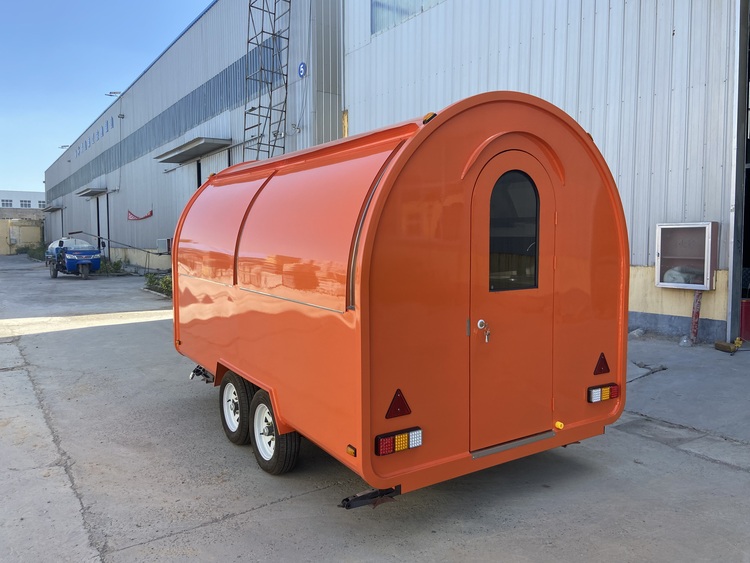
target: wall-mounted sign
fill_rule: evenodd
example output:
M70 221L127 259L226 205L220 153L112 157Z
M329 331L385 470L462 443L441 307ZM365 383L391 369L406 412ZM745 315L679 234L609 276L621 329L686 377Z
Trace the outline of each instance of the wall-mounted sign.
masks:
M298 74L300 78L304 78L304 75L305 77L307 71L307 67L305 62L301 62L298 67Z
M76 148L76 157L80 156L80 155L101 139L108 133L114 130L115 126L114 117L109 117L98 127L92 131L90 135L79 144Z

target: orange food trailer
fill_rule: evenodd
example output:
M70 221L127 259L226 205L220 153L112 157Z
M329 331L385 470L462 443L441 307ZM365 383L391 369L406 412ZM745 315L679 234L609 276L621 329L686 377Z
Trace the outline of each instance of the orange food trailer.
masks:
M210 177L188 203L177 226L173 246L174 332L176 350L199 364L193 373L220 387L220 414L227 437L236 444L251 443L258 463L268 473L281 474L294 467L303 435L363 478L374 489L343 499L342 507L359 506L599 434L623 412L625 393L629 255L626 226L616 185L592 138L563 111L533 96L511 92L489 92L457 102L436 115L267 160L237 165Z

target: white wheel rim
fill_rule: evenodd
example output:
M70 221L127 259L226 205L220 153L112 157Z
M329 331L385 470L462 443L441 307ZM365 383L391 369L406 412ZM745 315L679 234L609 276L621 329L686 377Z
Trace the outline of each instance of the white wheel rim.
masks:
M238 395L235 386L231 383L227 383L224 388L223 395L223 413L226 424L230 432L236 432L239 427L240 419Z
M265 404L261 404L256 407L254 418L254 425L255 441L258 452L262 458L268 461L273 457L275 449L275 429L272 414L269 408Z

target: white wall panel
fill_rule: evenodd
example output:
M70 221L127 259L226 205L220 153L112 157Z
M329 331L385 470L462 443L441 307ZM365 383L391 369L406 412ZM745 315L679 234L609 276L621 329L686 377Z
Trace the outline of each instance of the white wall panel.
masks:
M302 149L339 138L341 134L342 57L341 53L342 37L342 27L341 4L336 0L293 0L291 10L289 57L289 75L287 105L286 152ZM304 62L308 66L304 77L298 75L299 64ZM366 21L369 27L369 15Z
M219 152L202 158L201 159L201 184L207 180L211 174L215 174L223 170L228 167L229 156L226 149Z
M736 0L478 0L471 1L445 0L396 26L371 36L369 22L369 0L353 0L345 2L345 100L351 135L423 115L480 91L514 89L540 96L561 107L589 131L608 162L620 190L630 234L632 264L653 265L654 229L657 222L718 220L721 224L720 268L728 266L727 237L733 176L732 155L737 110L730 104L737 87L734 38L738 27Z
M662 63L662 59L657 56L656 43L657 20L655 11L638 9L638 33L635 44L639 47L636 56L631 59L635 70L634 74L626 74L626 80L632 84L633 89L630 94L634 114L633 148L632 175L631 179L632 185L630 192L632 212L632 219L630 225L642 224L642 228L630 228L630 234L632 261L643 260L638 253L649 252L652 245L650 234L652 229L649 223L651 200L648 192L642 192L638 187L651 185L651 165L655 148L653 144L654 120L654 84L656 71ZM636 12L637 3L633 3L633 13Z
M186 94L203 84L207 77L214 76L246 54L248 2L239 0L217 2L156 60L125 93L124 97L133 99L138 105L139 122L132 124L138 128L176 102Z

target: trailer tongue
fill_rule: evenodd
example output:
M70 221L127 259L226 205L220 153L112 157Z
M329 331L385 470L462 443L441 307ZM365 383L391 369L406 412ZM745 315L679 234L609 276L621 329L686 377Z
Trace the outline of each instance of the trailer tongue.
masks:
M384 503L393 501L394 497L401 494L400 486L384 490L374 489L370 489L343 499L338 506L347 509L357 508L363 506L370 505L374 508Z

